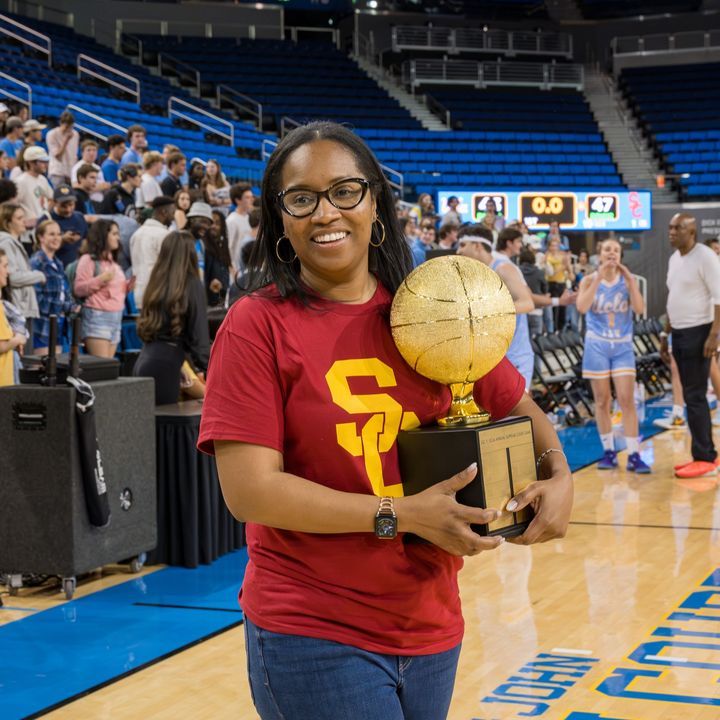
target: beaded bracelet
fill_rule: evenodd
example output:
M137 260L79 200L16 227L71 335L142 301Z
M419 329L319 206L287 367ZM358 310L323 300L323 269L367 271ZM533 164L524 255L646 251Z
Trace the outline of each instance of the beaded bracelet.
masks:
M551 453L555 452L563 455L563 457L566 457L563 451L559 449L553 448L549 448L542 453L536 460L536 470L539 470L541 464L545 457Z

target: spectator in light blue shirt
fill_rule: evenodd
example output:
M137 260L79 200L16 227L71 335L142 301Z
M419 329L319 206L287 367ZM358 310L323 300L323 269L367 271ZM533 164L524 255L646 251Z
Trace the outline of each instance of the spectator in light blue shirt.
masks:
M5 126L6 135L0 143L0 150L3 150L9 158L9 168L12 169L16 164L16 157L23 145L23 123L21 119L15 115L7 119Z
M127 140L130 146L123 155L120 163L121 167L129 163L143 164L143 156L147 149L147 133L144 127L140 125L133 125L128 128L127 135Z
M119 173L125 151L126 153L125 137L116 134L108 137L108 154L101 166L103 178L108 182L112 184L120 184Z

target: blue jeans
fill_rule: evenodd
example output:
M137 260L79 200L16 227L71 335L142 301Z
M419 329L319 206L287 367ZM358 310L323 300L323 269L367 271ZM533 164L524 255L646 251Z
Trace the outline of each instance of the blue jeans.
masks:
M245 617L245 635L251 693L255 707L262 720L417 720L442 720L446 718L451 699L460 649L460 645L448 651L431 655L401 656L380 654L326 640L270 632L256 626Z

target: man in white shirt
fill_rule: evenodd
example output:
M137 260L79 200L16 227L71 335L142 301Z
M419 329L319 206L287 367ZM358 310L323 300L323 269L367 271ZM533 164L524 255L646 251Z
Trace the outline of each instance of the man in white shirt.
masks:
M698 242L695 218L679 212L670 220L669 231L670 244L675 250L669 261L667 277L668 297L667 303L668 329L672 334L672 353L678 368L687 410L687 418L692 440L691 450L693 460L675 467L676 477L695 478L717 474L717 453L713 445L711 419L706 397L710 360L717 350L720 331L720 265L713 250ZM661 342L661 357L669 363L667 333L664 333Z
M251 186L247 184L234 184L230 190L230 199L235 207L235 211L229 213L226 222L228 237L228 246L233 267L237 269L242 266L240 252L243 239L250 235L250 226L248 216L253 207L254 197Z
M79 133L74 128L74 116L68 111L64 111L59 118L59 126L49 131L46 136L46 142L50 159L48 173L51 183L56 187L61 184L70 183L71 170L77 159L79 143Z
M53 194L50 184L45 176L50 158L47 152L39 146L33 146L25 149L24 158L26 169L16 180L17 192L16 202L25 210L25 223L27 228L34 228L39 217L49 210Z
M94 191L91 193L90 198L94 203L101 203L104 196L104 192L110 188L110 183L105 180L101 167L96 162L98 154L98 143L94 140L88 139L81 142L81 159L71 168L71 184L74 188L78 186L77 172L82 165L87 164L92 165L97 171L97 180Z
M133 274L136 279L134 290L134 299L139 310L142 306L143 296L153 268L156 262L164 239L169 231L169 226L174 219L175 205L173 199L161 195L152 201L151 206L153 210L152 216L130 237L130 252Z
M152 151L144 154L143 163L144 172L142 176L140 191L143 207L152 207L152 201L163 194L158 178L163 169L163 165L162 154Z

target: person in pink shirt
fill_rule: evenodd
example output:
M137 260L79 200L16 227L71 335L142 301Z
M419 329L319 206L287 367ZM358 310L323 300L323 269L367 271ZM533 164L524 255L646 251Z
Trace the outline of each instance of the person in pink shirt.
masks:
M82 317L82 336L87 354L102 357L113 357L121 336L121 327L126 295L128 290L126 278L117 260L120 244L120 233L117 223L108 220L100 219L92 224L87 239L87 251L79 259L76 271L74 286L74 295L83 300Z

